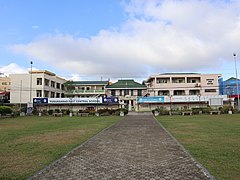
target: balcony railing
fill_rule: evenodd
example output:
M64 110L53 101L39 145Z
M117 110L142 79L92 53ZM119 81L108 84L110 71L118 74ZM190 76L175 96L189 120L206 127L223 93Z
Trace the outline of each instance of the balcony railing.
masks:
M70 91L66 91L66 94L105 94L105 90L72 90Z

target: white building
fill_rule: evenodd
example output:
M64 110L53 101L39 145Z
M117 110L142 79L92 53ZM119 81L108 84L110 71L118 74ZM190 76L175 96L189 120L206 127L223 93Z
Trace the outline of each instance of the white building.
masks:
M104 96L106 93L105 87L109 84L109 81L68 81L66 84L66 89L65 96L68 97L80 98L87 97L87 98L92 97L97 97Z
M32 73L26 74L10 74L11 83L10 96L10 103L19 104L19 103L24 104L29 103L27 102L32 102L32 99L38 97L42 97L57 98L64 97L64 84L66 80L57 76L53 73L46 70L33 70Z
M219 86L218 79L222 76L219 74L208 74L188 73L166 73L162 74L159 74L150 76L147 80L146 82L148 90L148 92L150 96L173 96L194 95L199 95L203 96L212 95L219 95Z

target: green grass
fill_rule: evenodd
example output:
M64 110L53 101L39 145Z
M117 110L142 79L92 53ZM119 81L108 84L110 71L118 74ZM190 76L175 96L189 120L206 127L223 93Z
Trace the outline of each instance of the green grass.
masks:
M120 120L120 117L115 116L101 117L37 117L31 116L33 117L23 117L0 119L0 179L23 179L34 174L34 173L65 154L105 128Z
M212 175L217 179L221 179L223 180L227 179L236 180L240 178L240 114L235 114L233 115L209 115L187 116L161 116L157 117L157 118L165 128L169 130L172 135L192 154L194 158L198 160L203 166L207 168Z

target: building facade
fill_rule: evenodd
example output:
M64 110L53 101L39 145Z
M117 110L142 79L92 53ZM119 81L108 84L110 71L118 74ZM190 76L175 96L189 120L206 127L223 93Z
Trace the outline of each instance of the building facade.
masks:
M226 80L221 82L219 86L220 86L221 89L220 94L224 95L233 96L231 95L236 95L240 93L240 81L238 78L236 82L236 78L232 77ZM235 83L238 83L238 91L237 88L237 84Z
M195 95L200 95L204 96L211 95L219 95L219 86L218 79L222 76L219 74L207 74L187 73L167 73L163 74L153 75L148 78L146 82L148 90L148 94L151 96L174 96Z
M129 80L118 80L117 82L110 85L106 86L107 94L109 96L115 96L119 98L119 101L121 105L129 109L130 110L135 110L137 106L137 98L142 96L146 95L147 91L147 89L146 85L138 83L131 79Z
M0 77L0 102L2 105L6 103L9 103L10 101L10 84L11 86L10 78L8 77Z
M240 105L240 95L239 97L240 91L240 80L233 77L230 78L224 81L221 81L219 87L220 85L220 94L225 95L227 95L230 99L231 97L232 103L233 101L233 106L238 107L240 106L239 103ZM237 86L238 84L238 88Z
M0 92L10 92L10 84L11 86L10 78L8 77L0 77Z
M53 73L46 70L34 70L28 74L10 74L11 83L10 98L10 103L19 104L25 104L32 101L33 98L45 98L43 97L52 98L57 98L64 97L64 84L66 80L57 76Z
M65 95L66 97L81 98L88 97L86 98L93 97L97 97L104 96L106 93L105 87L109 84L109 81L68 81L66 84L66 91Z

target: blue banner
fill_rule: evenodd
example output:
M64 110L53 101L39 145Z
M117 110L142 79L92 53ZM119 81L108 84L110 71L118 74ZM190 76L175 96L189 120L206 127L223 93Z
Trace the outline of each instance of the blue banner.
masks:
M164 101L164 96L153 96L151 97L139 97L138 99L138 103L163 103Z
M119 103L119 99L116 97L103 97L103 98L102 102L108 104L118 104Z
M33 103L36 104L47 104L48 102L48 98L33 98Z

